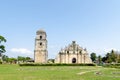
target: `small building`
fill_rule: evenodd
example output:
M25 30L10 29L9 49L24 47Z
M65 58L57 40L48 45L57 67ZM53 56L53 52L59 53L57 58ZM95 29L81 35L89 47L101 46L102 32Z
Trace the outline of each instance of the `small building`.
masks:
M71 63L92 63L92 61L89 56L89 54L88 54L86 49L84 49L77 44L76 43L74 40L72 43L63 49L61 49L57 56L55 60L55 63L68 63L66 64Z

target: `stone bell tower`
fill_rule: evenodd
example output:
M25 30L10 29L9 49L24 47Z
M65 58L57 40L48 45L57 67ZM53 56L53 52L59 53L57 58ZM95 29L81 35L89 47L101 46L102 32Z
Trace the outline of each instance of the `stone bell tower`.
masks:
M36 63L47 63L48 54L47 47L47 41L46 37L47 39L47 35L45 31L43 30L38 30L36 33L35 44L34 57L35 64Z

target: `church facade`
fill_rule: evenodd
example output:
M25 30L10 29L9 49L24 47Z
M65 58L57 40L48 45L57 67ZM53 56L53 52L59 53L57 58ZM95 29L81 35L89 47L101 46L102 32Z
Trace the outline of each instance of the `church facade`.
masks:
M34 57L34 62L37 63L47 63L48 54L47 47L47 35L45 31L43 30L38 30L36 33L35 44Z
M89 54L88 54L86 49L84 49L77 44L76 43L74 40L72 43L63 49L61 49L57 56L55 60L55 63L65 63L69 64L74 63L84 63L82 64L87 63L92 63L91 58L90 60Z

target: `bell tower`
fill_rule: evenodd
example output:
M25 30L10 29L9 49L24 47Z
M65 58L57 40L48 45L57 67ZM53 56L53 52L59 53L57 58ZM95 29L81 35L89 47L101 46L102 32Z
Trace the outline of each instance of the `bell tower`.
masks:
M36 33L35 44L34 57L35 64L36 63L47 63L48 54L47 47L47 41L46 37L47 39L47 35L45 31L43 30L38 30Z

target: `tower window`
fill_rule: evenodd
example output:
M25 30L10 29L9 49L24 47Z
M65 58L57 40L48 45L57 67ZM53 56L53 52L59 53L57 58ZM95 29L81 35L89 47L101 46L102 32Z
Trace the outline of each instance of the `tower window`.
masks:
M66 52L69 53L69 51Z
M40 41L42 38L42 36L40 36Z
M42 42L41 41L40 46L42 46Z

